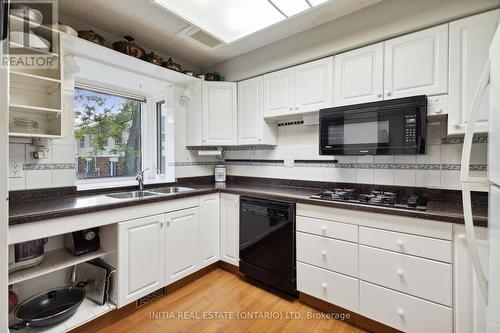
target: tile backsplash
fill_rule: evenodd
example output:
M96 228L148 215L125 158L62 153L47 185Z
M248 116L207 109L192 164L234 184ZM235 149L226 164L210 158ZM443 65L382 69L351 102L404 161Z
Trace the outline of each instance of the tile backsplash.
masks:
M229 175L278 178L320 181L427 187L453 189L459 189L459 178L462 140L455 138L446 138L446 123L428 123L426 155L356 156L321 156L318 152L318 126L309 126L299 123L289 123L278 127L278 146L273 150L237 151L228 151L225 155ZM487 160L487 141L485 137L477 137L474 141L471 160L471 168L473 176L485 176ZM334 159L338 159L338 163L333 163Z

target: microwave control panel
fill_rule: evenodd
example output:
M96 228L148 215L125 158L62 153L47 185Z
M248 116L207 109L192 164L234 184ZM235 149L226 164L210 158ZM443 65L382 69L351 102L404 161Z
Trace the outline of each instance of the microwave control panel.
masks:
M417 129L417 116L414 114L407 114L405 115L404 124L404 142L405 146L411 146L416 145Z

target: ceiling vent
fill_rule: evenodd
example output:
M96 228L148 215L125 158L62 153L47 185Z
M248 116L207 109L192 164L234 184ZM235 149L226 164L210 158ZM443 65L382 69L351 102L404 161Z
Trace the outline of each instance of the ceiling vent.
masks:
M210 50L214 50L224 44L224 42L206 33L202 30L196 27L192 26L188 26L177 33L178 36L195 44L205 49Z

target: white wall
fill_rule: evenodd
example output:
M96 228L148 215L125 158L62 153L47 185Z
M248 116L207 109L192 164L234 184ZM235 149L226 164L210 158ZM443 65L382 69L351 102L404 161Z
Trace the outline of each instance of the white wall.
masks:
M332 161L335 157L319 155L318 140L318 126L294 125L280 126L278 132L278 146L273 150L249 151L230 151L226 153L226 159L245 159L284 160L284 163L270 163L264 166L262 160L256 163L244 162L228 163L228 175L277 178L317 181L356 183L459 189L459 169L462 146L459 139L446 139L446 123L428 123L426 155L378 156L336 156L340 165L313 163L317 160L327 160ZM485 168L487 161L487 143L474 143L471 163L480 168ZM293 165L293 160L310 160L309 164ZM471 172L475 176L485 176L485 171Z
M239 56L205 69L203 71L218 71L229 81L237 81L312 60L348 50L421 29L450 21L454 19L473 14L500 6L500 0L386 0L352 14L324 24L277 42Z

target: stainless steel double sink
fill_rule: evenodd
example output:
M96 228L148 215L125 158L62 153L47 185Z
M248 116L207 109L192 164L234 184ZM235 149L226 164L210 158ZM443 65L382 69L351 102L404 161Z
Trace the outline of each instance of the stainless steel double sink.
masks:
M116 199L138 199L157 196L166 195L170 195L178 193L190 191L194 190L193 188L183 187L169 187L165 188L161 188L148 190L143 190L127 192L124 192L108 194L106 196Z

